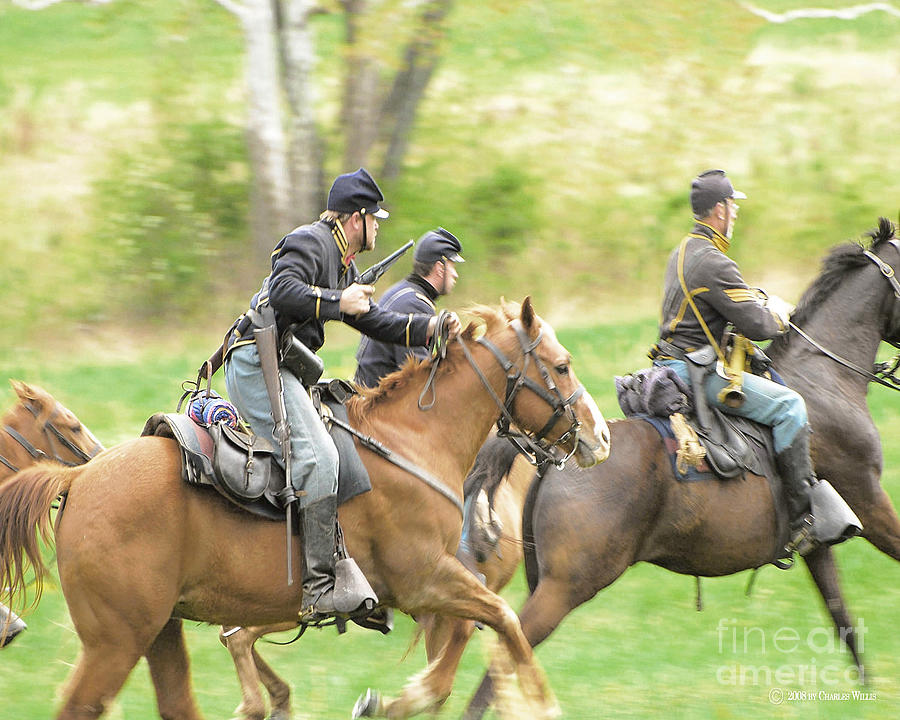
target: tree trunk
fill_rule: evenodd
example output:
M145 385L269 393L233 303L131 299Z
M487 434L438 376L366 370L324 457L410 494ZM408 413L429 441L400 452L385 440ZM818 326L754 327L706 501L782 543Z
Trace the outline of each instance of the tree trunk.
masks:
M323 149L318 133L315 120L316 101L312 83L315 55L314 38L309 26L309 19L314 10L312 0L280 0L282 26L280 35L284 68L284 82L291 114L289 127L290 141L290 172L293 190L292 197L295 223L311 222L324 208Z
M453 4L453 0L431 0L426 6L404 55L404 65L395 77L394 84L382 110L381 117L382 130L388 137L388 146L385 156L381 176L386 182L399 176L408 145L410 135L417 111L440 57L440 45L444 35L443 23Z
M378 115L378 102L377 98L378 76L377 67L365 44L360 41L360 28L364 22L372 19L367 16L367 0L341 0L345 10L347 53L347 68L341 118L344 128L345 146L342 172L348 172L367 164L368 156L377 137Z
M275 17L271 0L248 0L241 7L240 17L246 40L246 77L248 96L247 138L253 181L250 223L256 258L267 266L270 253L278 239L292 229L291 188L282 106Z

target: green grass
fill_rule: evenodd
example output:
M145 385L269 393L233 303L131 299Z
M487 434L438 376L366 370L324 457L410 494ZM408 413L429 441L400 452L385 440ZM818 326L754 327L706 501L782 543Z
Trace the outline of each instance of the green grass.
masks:
M762 569L750 599L743 595L750 573L702 581L704 612L696 613L694 580L648 565L635 566L609 588L570 615L537 653L567 719L590 720L600 717L713 719L754 717L885 718L900 713L900 669L893 632L900 622L900 566L860 539L836 549L844 590L853 615L865 626L864 647L874 701L789 701L777 707L768 702L772 688L808 693L855 691L847 655L830 642L831 625L806 570ZM94 351L62 358L0 355L0 375L40 383L72 408L107 445L137 434L149 413L174 407L180 381L191 376L206 352L197 349L162 360L140 350L126 359L105 360ZM394 694L425 662L421 646L403 660L414 627L408 618L398 617L397 629L387 637L355 628L340 638L332 631L312 632L293 646L260 645L260 650L293 686L295 717L314 720L347 717L357 695L369 686ZM34 614L26 616L30 630L3 652L0 694L17 719L48 718L59 701L58 693L79 648L60 591L51 584ZM577 373L608 417L619 417L611 377L645 365L643 355L654 334L654 320L645 318L623 323L560 329L560 339L573 351ZM207 718L228 718L240 699L229 658L212 627L188 624L187 631L197 701ZM873 387L869 403L885 441L885 487L894 498L900 498L900 448L891 442L891 429L900 418L893 393ZM493 642L490 630L477 634L465 653L454 691L442 716L458 717L479 680ZM157 717L146 664L140 663L108 716L133 720ZM354 334L335 334L326 361L332 375L348 375L353 366ZM515 609L527 596L521 573L503 594ZM11 392L5 392L3 406L12 404Z

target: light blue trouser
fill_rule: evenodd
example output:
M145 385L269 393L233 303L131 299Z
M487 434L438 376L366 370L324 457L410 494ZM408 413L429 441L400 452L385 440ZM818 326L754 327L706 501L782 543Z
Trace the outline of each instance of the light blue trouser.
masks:
M299 380L288 370L281 370L287 416L291 431L291 482L293 487L306 493L298 502L303 509L315 501L337 493L339 458L337 450L318 414L307 391ZM253 433L271 442L279 451L279 464L284 467L280 455L281 445L274 435L274 422L256 344L249 344L235 348L229 355L225 365L225 383L230 400L235 404L244 420L248 422Z
M773 431L775 453L779 453L791 445L798 432L807 425L807 413L804 400L796 391L760 376L744 372L742 390L746 399L739 408L731 408L717 401L718 394L729 382L713 371L707 375L704 384L708 403L726 413L745 417L771 427ZM671 360L656 360L655 364L670 367L690 386L686 361L673 359Z

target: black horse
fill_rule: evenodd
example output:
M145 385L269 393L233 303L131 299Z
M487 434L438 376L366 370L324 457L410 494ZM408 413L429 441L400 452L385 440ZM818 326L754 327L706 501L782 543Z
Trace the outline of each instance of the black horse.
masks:
M643 420L635 419L611 422L611 453L606 462L585 471L549 469L540 483L535 483L524 510L525 565L530 595L520 613L522 629L533 647L549 637L566 615L616 580L631 565L643 560L679 573L701 576L720 576L762 566L776 558L781 545L772 496L766 478L747 474L734 480L686 483L676 481L658 432ZM882 217L867 248L852 242L835 247L826 258L822 272L805 293L792 317L792 330L772 342L766 352L785 381L805 398L813 431L811 452L818 475L828 479L863 521L863 537L895 559L900 560L900 519L880 484L882 453L879 436L866 404L866 392L880 342L900 343L900 286L893 281L891 268L900 268L900 246L891 223ZM823 545L804 558L836 626L863 677L853 622L840 591L833 551ZM492 700L492 677L487 673L467 710L466 719L480 718ZM498 448L496 457L505 456L506 465L493 462L494 473L504 474L515 458Z

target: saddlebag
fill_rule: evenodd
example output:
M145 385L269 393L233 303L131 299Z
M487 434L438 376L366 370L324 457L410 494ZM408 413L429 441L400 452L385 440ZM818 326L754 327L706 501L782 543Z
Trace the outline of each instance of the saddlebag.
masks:
M269 484L271 473L271 466L274 461L274 448L262 438L239 431L223 423L215 423L209 429L213 442L213 470L223 490L233 495L240 501L256 500L261 497Z

